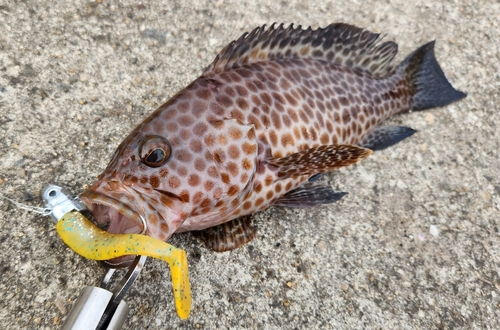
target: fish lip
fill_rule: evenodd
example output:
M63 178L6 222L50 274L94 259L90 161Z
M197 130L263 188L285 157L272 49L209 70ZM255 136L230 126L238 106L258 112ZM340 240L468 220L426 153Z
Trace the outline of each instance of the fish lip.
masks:
M103 205L115 210L124 216L128 219L134 222L141 230L140 234L145 234L147 230L147 223L142 215L135 211L128 205L114 198L94 190L89 189L81 193L79 197L89 209L92 213L93 205Z

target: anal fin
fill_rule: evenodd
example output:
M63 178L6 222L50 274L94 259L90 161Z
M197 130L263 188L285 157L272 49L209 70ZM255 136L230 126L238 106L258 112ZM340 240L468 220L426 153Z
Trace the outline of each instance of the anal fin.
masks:
M375 151L382 150L389 147L394 145L403 140L413 135L416 131L408 127L400 126L380 126L371 131L368 135L364 137L360 143L361 146Z
M318 173L313 175L307 180L310 182L315 182L319 180L321 178L322 174L323 173Z
M273 206L280 206L291 207L306 208L333 203L339 200L348 193L335 191L329 186L316 185L308 182L297 188L286 193L273 203Z
M274 158L266 160L267 165L275 168L276 174L278 180L305 175L312 175L329 171L353 164L369 156L372 152L371 150L353 145L323 145L311 148L280 158Z
M235 249L242 245L251 241L255 236L255 232L252 223L252 215L246 215L219 225L202 230L193 232L195 236L204 242L206 246L217 252L222 252Z

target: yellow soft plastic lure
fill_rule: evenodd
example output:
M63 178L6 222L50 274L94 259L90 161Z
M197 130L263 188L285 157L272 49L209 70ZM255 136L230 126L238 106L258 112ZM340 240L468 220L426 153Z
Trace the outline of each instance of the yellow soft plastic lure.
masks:
M94 260L107 260L126 255L142 255L160 259L167 262L170 266L176 309L178 314L181 319L187 319L189 315L191 306L191 297L186 252L160 240L147 236L139 234L111 234L98 228L89 220L79 212L68 212L59 220L56 226L57 231L62 239L73 251L86 258Z

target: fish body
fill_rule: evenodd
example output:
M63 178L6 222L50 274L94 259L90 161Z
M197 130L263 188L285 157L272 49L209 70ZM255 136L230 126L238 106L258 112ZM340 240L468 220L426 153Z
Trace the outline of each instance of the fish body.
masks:
M81 197L101 224L109 222L108 232L143 233L165 241L175 232L200 231L200 237L214 250L222 251L234 248L252 239L251 215L270 206L312 207L337 201L345 194L312 182L315 175L354 163L366 157L374 150L386 148L412 135L415 131L410 128L379 126L383 121L395 114L445 105L463 98L465 94L454 89L445 77L434 56L432 42L421 47L394 69L390 64L398 50L394 42L377 43L378 35L340 22L318 30L279 26L261 27L228 44L203 74L155 111L120 144L107 168Z

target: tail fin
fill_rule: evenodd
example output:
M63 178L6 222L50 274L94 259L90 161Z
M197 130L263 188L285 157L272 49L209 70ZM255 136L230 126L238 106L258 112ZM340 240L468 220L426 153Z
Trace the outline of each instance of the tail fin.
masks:
M398 69L404 71L404 77L410 85L413 93L412 102L412 110L417 111L446 105L466 97L466 94L453 88L445 76L436 59L434 53L434 48L435 40L420 47L405 59L400 65Z

